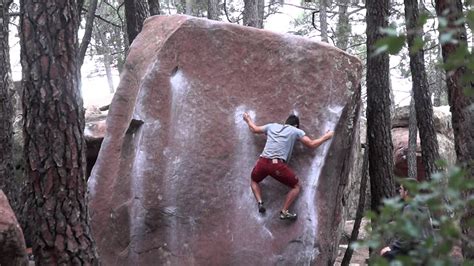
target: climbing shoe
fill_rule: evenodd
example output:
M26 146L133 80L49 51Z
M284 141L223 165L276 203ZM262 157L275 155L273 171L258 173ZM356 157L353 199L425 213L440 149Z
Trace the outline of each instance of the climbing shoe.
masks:
M258 202L258 209L260 213L265 213L266 210L263 204L263 202Z
M287 211L281 211L280 214L280 219L285 220L296 220L297 218L297 214L293 214Z

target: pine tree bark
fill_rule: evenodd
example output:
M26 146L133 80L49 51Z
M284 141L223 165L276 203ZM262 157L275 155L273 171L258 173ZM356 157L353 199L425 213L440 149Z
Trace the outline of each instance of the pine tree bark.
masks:
M417 122L416 113L415 102L412 91L412 98L410 102L409 123L409 136L407 156L408 176L410 178L417 179L417 159L416 155L417 141L418 130L417 129Z
M429 85L424 63L424 51L421 49L415 53L409 52L412 81L412 89L415 102L416 118L421 141L422 159L425 170L425 178L430 179L431 175L437 171L436 161L439 160L439 149L435 127L434 126L433 109L431 101L431 95L429 91ZM418 0L404 0L405 8L405 15L408 35L407 36L408 46L411 50L415 43L416 36L423 36L423 29L417 26L419 18Z
M219 6L219 0L208 0L207 18L213 20L219 20L220 11Z
M82 11L83 6L84 4L84 0L77 0L78 14L79 16Z
M347 50L349 43L349 35L351 31L351 26L349 22L348 8L349 4L349 0L339 0L338 3L339 3L338 14L338 21L336 30L337 32L336 46L344 51Z
M196 4L196 0L185 0L185 14L190 15L190 16L194 15L194 9Z
M110 55L111 54L105 53L104 56L104 65L106 72L107 82L108 80L109 91L110 93L114 93L115 86L114 85L112 73L112 69L111 65L112 59Z
M454 135L455 148L458 162L466 169L466 178L474 179L474 134L473 107L474 99L464 94L465 85L473 90L473 84L463 84L463 76L467 74L474 75L472 71L468 73L466 66L460 66L455 69L447 72L446 80L448 91L448 99L450 106L452 117L452 123ZM465 25L459 22L463 16L461 0L435 0L435 6L436 12L438 17L444 17L448 20L447 30L454 32L453 39L458 42L447 42L442 44L442 50L443 60L445 61L459 49L467 49L467 37ZM461 228L464 236L462 244L463 254L465 258L474 259L474 227L469 226L468 220L474 219L474 206L466 205L465 212L461 219ZM463 195L466 199L474 194L474 190L464 191ZM440 28L441 35L445 30Z
M85 31L79 48L78 61L79 68L82 66L85 56L92 37L93 25L97 8L98 0L90 0L86 20Z
M379 30L381 28L388 27L389 5L389 0L380 0L376 1L367 1L367 14L366 18L367 22L367 95L367 138L369 145L369 168L371 192L371 206L372 210L377 211L384 198L388 198L395 195L395 185L393 175L393 152L391 132L390 98L389 63L389 54L381 54L373 57L374 43L383 37Z
M320 21L321 41L328 43L329 42L328 33L327 11L327 4L326 0L320 0L320 13L319 11L320 17Z
M127 37L130 46L136 37L142 30L145 19L150 16L148 4L147 0L125 0L125 15L126 19Z
M160 7L159 0L148 0L148 1L150 16L159 15L160 13Z
M436 66L435 71L436 71L435 75L436 75L433 93L434 94L433 101L433 106L439 106L446 105L448 104L447 95L447 90L445 81L446 73L442 67L440 66ZM442 61L441 48L439 45L439 51L438 55L437 60Z
M20 0L21 13L20 22L21 58L23 74L23 104L26 171L32 191L32 220L35 225L33 251L37 265L98 265L97 255L91 233L86 200L85 160L84 119L84 111L79 89L79 68L77 64L78 42L78 17L77 2L73 0L40 0L34 1Z
M258 28L262 29L264 28L264 24L265 8L265 0L256 0L258 1L257 5L258 11Z
M2 189L11 203L17 198L14 182L13 161L13 117L14 111L12 101L13 92L12 88L13 84L11 78L11 74L9 50L9 7L12 1L10 0L0 0L0 85L0 166L0 189Z
M258 0L244 0L243 22L243 25L252 27L259 28L259 23Z

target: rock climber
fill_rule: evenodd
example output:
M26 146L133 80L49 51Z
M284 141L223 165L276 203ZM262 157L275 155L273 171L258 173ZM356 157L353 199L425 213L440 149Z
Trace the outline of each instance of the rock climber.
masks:
M289 208L300 192L300 184L298 179L292 169L287 164L290 160L294 144L298 140L306 146L310 148L316 148L333 136L334 132L329 131L319 138L313 139L307 136L303 130L299 129L299 118L295 115L290 115L286 120L284 125L277 123L272 123L261 126L255 124L248 113L243 113L243 119L248 125L250 131L257 134L262 133L266 134L267 138L264 149L251 173L251 188L256 199L259 213L264 213L266 210L263 203L259 183L268 176L272 177L291 188L287 195L280 213L280 219L287 220L296 220L297 214L289 212Z
M428 208L425 206L415 206L414 204L410 204L412 201L412 197L416 196L416 193L411 192L402 184L398 189L401 200L405 203L402 209L402 216L409 221L416 223L416 227L419 231L416 237L408 235L396 235L389 245L381 249L380 255L390 261L394 260L397 256L401 255L408 256L411 251L417 249L421 242L433 237L433 228L431 219L431 215ZM415 187L418 182L415 178L405 178L403 182L408 185L411 184L411 187Z

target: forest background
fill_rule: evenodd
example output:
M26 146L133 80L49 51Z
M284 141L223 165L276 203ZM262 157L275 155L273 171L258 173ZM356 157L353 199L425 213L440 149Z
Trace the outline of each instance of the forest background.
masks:
M364 61L366 57L365 20L365 0L339 0L313 1L307 2L300 0L272 0L264 2L263 28L278 33L299 35L317 41L325 41L350 53L357 56ZM85 106L95 105L99 106L109 104L112 98L114 89L118 85L120 68L125 59L127 46L124 34L126 30L125 7L121 0L98 0L95 12L95 17L91 40L81 69L82 77L82 92ZM446 85L442 77L443 69L439 66L442 59L438 43L436 14L433 1L422 1L422 9L430 15L430 20L425 27L425 36L426 46L429 50L426 57L427 71L431 89L435 96L434 101L436 106L447 105ZM405 46L400 54L392 56L390 63L390 76L394 107L408 105L410 101L411 80L408 57L408 50ZM208 4L213 1L203 0L185 0L179 1L167 0L160 2L160 14L186 14L199 17L208 17ZM227 1L215 0L218 14L214 19L222 21L243 24L243 12L245 4L243 0L231 0ZM10 28L10 50L13 81L21 81L20 47L18 31L19 27L18 17L13 17ZM391 0L391 7L390 26L400 32L404 32L403 0ZM79 35L81 40L85 32L86 19L84 15ZM11 7L12 13L19 12L19 0L15 0ZM90 0L85 0L83 12L89 11ZM468 40L472 44L472 35L470 31ZM325 12L318 12L325 6ZM320 29L326 29L323 33Z

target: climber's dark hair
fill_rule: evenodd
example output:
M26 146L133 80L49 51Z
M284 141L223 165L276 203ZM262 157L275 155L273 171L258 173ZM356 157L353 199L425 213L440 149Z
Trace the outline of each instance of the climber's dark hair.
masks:
M297 116L293 114L291 115L286 119L285 124L286 124L299 128L299 120L298 116Z

